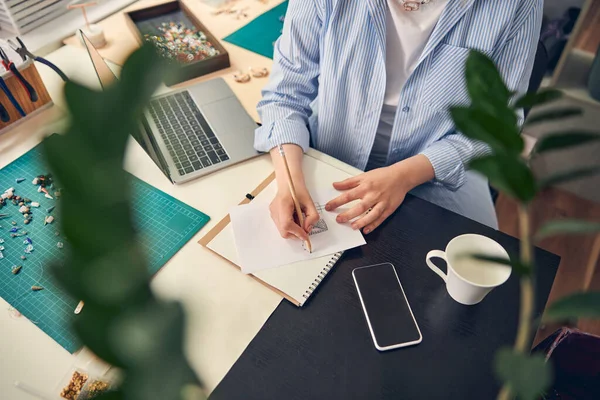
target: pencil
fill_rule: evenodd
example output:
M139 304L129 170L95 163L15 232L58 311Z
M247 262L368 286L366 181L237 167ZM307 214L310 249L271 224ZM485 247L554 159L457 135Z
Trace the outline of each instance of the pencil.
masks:
M301 207L297 197L290 170L287 161L284 150L282 145L279 145L279 152L282 157L285 167L287 175L288 180L288 184L292 197L298 218L300 226L304 229L304 217L302 213ZM304 242L306 247L309 253L312 253L312 246L309 238Z

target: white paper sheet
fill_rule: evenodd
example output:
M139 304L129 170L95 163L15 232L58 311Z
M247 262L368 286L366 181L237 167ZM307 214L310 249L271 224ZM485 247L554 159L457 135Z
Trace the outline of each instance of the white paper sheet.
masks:
M360 231L352 229L351 224L338 224L335 219L338 213L325 211L324 205L340 193L331 188L327 188L311 194L321 218L314 226L310 236L313 253L308 252L301 241L296 239L282 239L270 215L269 206L273 196L257 198L249 204L235 207L230 211L231 222L240 266L244 273L250 273L329 255L366 244Z

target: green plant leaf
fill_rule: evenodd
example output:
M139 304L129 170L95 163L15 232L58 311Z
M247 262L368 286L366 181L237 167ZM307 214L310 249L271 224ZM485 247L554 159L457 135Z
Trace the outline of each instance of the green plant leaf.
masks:
M532 267L521 263L520 260L514 259L516 260L498 257L490 256L482 254L473 254L470 256L476 259L504 265L509 266L520 276L529 276L533 271Z
M536 234L536 239L542 239L551 236L565 234L584 234L600 232L600 223L573 219L561 219L547 222L542 226Z
M559 120L575 116L578 116L582 114L582 110L578 108L562 108L560 109L554 109L546 111L541 112L537 112L533 115L529 116L525 122L526 125L531 125L543 122L547 122L552 121Z
M600 140L600 134L590 132L577 131L567 132L548 135L538 140L532 153L541 153L553 150L561 150L595 141Z
M500 380L508 385L512 394L516 395L519 400L536 400L547 390L552 382L553 374L551 365L545 362L544 356L540 354L528 355L517 353L512 349L508 348L503 348L496 353L495 360L495 371L496 375Z
M544 188L556 185L577 179L581 178L595 175L600 173L600 166L593 167L586 167L568 171L562 171L541 179L539 181L539 187Z
M488 178L491 184L508 195L525 203L530 202L536 195L537 189L534 177L530 169L519 157L502 154L496 154L473 160L470 164L470 168L481 173Z
M130 180L122 165L128 136L137 129L138 117L162 79L164 66L152 48L144 46L134 52L126 62L120 79L101 92L95 92L73 83L66 84L65 95L71 115L70 124L64 135L53 135L44 141L43 148L49 166L62 193L59 203L62 236L71 244L65 261L52 269L58 281L74 301L83 300L86 304L80 315L73 319L73 330L80 341L99 357L123 372L124 380L118 391L101 395L106 400L142 398L176 399L181 397L183 388L199 384L183 353L184 314L181 306L156 300L150 289L147 261L133 225Z
M540 91L536 93L527 93L518 99L515 103L514 108L531 108L535 106L548 103L556 100L562 97L562 92L558 90L552 89L546 89Z
M465 135L471 138L485 142L493 149L503 152L507 152L519 154L523 151L524 146L524 142L516 125L507 124L501 119L481 109L470 107L453 107L450 111L451 115L458 130Z
M511 94L504 83L501 75L493 61L489 57L482 53L471 49L466 62L465 73L468 92L473 103L482 102L492 102L498 105L507 105Z
M547 308L544 314L544 320L560 320L582 318L600 318L600 292L586 292L573 294L556 301Z

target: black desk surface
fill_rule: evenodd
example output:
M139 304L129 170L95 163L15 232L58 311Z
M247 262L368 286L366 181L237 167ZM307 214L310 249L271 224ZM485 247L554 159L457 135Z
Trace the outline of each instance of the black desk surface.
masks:
M432 249L444 249L451 238L464 233L478 233L492 238L504 246L510 254L517 254L519 245L516 239L414 197L408 197L398 211L382 226L367 237L367 245L347 252L304 307L299 309L286 301L282 302L210 397L214 400L245 399L276 400L397 399L494 399L499 388L492 372L493 354L499 347L512 344L516 335L519 304L519 281L515 274L502 286L493 290L478 306L462 306L449 297L442 280L426 266L425 255ZM351 274L354 268L383 262L394 264L423 335L423 342L417 346L378 353L373 344ZM549 294L559 262L559 257L538 249L535 254L537 262L536 299L536 313L540 315Z

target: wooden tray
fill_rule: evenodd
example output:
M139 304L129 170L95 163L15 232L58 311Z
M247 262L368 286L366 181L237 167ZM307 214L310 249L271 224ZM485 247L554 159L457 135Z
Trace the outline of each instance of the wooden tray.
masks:
M219 53L218 55L205 59L189 63L181 63L181 71L175 76L170 76L165 78L165 84L169 86L173 85L223 69L230 67L229 55L225 49L209 30L204 26L185 4L179 1L170 2L139 10L126 13L125 14L128 25L137 38L140 45L144 43L144 24L153 19L157 19L164 17L164 22L178 22L182 20L189 22L197 29L205 34L208 40ZM173 18L169 18L172 14Z

